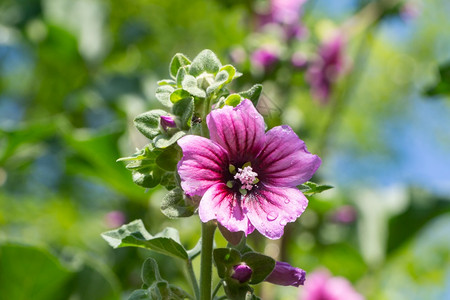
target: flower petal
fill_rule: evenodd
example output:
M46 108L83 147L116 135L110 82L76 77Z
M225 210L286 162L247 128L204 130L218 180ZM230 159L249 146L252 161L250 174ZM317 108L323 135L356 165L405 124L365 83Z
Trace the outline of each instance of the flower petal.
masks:
M178 145L182 148L183 156L181 160L178 164L178 173L181 179L181 186L187 195L193 196L196 195L202 196L208 188L217 183L223 179L225 170L227 170L229 165L226 151L219 145L210 140L203 137L192 135L187 135L178 140Z
M207 124L210 131L211 139L219 144L228 151L231 163L244 163L255 157L261 150L265 142L264 125L264 121L262 116L257 111L250 100L245 99L240 104L235 107L227 106L221 109L213 110L207 117Z
M243 207L247 209L247 215L250 221L259 232L270 239L275 239L279 238L283 235L285 225L289 222L294 222L303 212L307 208L308 201L304 195L296 188L282 188L271 186L261 184L258 188L254 190L245 197Z
M241 207L241 198L240 194L236 194L232 191L223 183L218 183L208 189L201 199L199 206L199 216L202 222L206 222L215 219L223 226L232 232L243 231L246 235L253 232L254 228L248 219L245 208Z
M288 125L274 127L266 133L266 145L257 158L257 168L256 172L260 175L259 179L269 184L277 186L286 186L290 187L302 184L311 178L322 162L319 157L308 152L304 143Z

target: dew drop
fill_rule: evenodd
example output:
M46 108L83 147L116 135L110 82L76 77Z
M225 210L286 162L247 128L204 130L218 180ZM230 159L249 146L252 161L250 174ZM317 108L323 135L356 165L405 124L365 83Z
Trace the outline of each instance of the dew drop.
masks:
M287 197L284 201L285 204L289 204L290 202L290 201Z
M267 220L269 221L273 221L278 217L278 213L274 212L271 212L267 214Z
M286 220L282 219L279 221L280 226L286 226L287 223Z

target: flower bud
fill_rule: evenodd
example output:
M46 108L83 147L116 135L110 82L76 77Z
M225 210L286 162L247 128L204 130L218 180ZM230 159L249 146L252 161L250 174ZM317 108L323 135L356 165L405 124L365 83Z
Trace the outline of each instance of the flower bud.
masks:
M293 267L285 262L281 262L277 261L274 269L270 275L264 280L274 284L285 286L293 286L297 287L304 284L306 272L302 269Z
M253 272L251 268L247 265L244 263L243 263L233 266L233 273L231 276L231 278L238 280L240 283L244 283L250 280L251 277Z
M164 131L167 131L168 128L175 128L176 126L176 124L173 118L174 117L168 116L161 116L160 119L160 124Z

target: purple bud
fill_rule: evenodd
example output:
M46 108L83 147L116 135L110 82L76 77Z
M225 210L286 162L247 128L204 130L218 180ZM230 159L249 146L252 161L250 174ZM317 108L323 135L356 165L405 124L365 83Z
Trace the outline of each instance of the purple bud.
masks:
M232 275L231 274L231 278L238 280L240 283L244 283L250 280L251 277L253 272L251 268L247 265L243 263L236 265L233 268L234 271Z
M297 287L304 284L306 272L302 269L293 267L285 262L281 262L277 261L274 269L270 275L264 280L274 284L285 286L293 286Z
M173 118L169 116L161 116L160 118L160 122L161 126L165 132L169 127L171 128L175 128L176 126L176 124Z

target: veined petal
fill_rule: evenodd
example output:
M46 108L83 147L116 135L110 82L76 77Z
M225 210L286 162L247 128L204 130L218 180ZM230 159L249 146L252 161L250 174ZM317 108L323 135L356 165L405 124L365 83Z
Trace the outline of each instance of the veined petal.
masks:
M298 189L294 188L269 186L261 184L258 188L254 190L245 197L243 207L247 209L247 215L250 221L259 232L270 239L275 239L279 238L283 235L285 225L289 222L293 222L303 213L307 206L308 202L306 198Z
M191 196L196 195L202 196L211 186L221 181L224 176L224 172L228 167L228 157L226 151L221 146L206 138L193 135L187 135L178 140L178 145L182 148L183 156L181 160L178 164L178 173L181 179L181 185L186 194Z
M246 209L241 207L241 195L233 193L224 183L219 183L210 187L203 196L199 205L199 216L202 222L206 222L215 219L223 226L232 232L243 231L246 235L254 231L254 227L250 223L246 214Z
M304 143L288 125L274 127L266 133L266 145L257 158L258 174L262 177L259 179L271 185L280 186L286 186L291 187L302 184L310 179L321 164L321 158L308 152Z
M239 160L239 162L246 162L255 157L260 152L264 145L265 141L264 122L263 118L257 111L250 100L245 99L240 104L235 107L227 106L221 109L213 110L207 117L207 124L210 131L211 139L219 144L226 149L229 154L230 159L233 163L237 163L233 160Z

